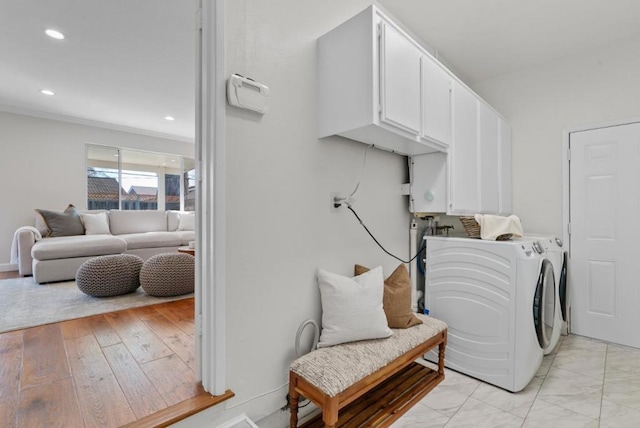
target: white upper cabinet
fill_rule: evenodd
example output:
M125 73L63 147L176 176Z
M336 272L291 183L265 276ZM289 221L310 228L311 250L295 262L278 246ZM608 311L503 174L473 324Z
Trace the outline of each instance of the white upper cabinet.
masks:
M499 173L500 190L499 205L499 215L510 215L512 212L512 171L511 148L511 127L504 119L500 118L499 124L500 140L500 148L499 152L500 156Z
M478 102L479 116L479 147L480 163L479 167L480 175L480 212L491 214L498 214L499 210L500 188L500 160L499 155L500 135L499 118L498 114L483 102Z
M386 22L381 21L380 78L381 121L416 136L420 134L421 124L421 61L422 53L413 43Z
M509 124L492 108L467 88L458 82L453 82L453 131L451 147L449 154L449 204L447 213L454 215L469 215L477 213L505 215L511 214L512 207L511 184L511 132Z
M317 42L317 70L318 132L319 138L338 135L394 152L412 157L411 184L411 211L445 212L452 215L470 215L478 212L507 215L511 213L511 137L508 123L420 45L375 6L371 6L319 38Z
M319 38L317 46L318 114L319 137L338 135L376 146L380 148L410 156L447 150L446 132L439 128L448 127L450 110L446 101L430 101L423 98L427 94L436 93L440 97L440 92L433 85L423 89L424 73L424 57L436 61L397 25L383 14L373 5ZM435 84L443 80L443 76L433 77ZM431 129L437 129L438 137L431 136ZM434 70L429 70L426 78L431 80ZM426 121L423 111L426 107L429 111Z
M479 182L478 137L478 100L472 92L458 82L453 82L453 123L452 146L449 153L450 182L449 187L449 213L457 215L472 214L479 211L480 202L479 193L480 189Z
M421 59L422 71L422 130L421 137L434 140L446 146L450 145L451 139L451 93L452 77L442 66L429 56L423 55Z

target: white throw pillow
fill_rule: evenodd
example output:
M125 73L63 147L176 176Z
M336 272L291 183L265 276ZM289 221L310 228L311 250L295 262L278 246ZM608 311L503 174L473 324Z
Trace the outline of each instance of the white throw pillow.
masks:
M195 212L190 212L188 213L181 213L179 218L179 222L178 231L195 231Z
M383 338L390 337L393 333L388 326L383 307L384 280L381 266L353 278L343 276L320 269L318 273L318 280L321 296L323 314L322 315L322 329L318 347L324 347L336 345L342 343L362 340Z
M85 234L87 235L110 234L109 224L108 217L106 212L100 212L96 213L81 213L81 219L85 228Z

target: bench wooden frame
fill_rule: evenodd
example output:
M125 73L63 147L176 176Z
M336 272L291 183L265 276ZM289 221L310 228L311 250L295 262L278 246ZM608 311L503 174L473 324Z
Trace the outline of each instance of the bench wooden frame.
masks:
M410 350L375 372L367 376L335 396L331 397L295 373L290 371L289 393L291 406L290 428L298 428L298 404L300 396L307 398L322 410L322 414L304 424L303 427L308 428L322 426L321 418L326 428L336 428L344 425L355 426L387 427L420 400L444 379L444 360L447 337L446 329ZM439 348L438 372L413 362L438 345ZM346 409L352 402L354 406L360 397L369 401L350 412ZM339 412L345 408L345 420L339 420ZM389 394L392 389L405 389L392 396ZM352 420L357 416L359 423ZM410 375L414 380L407 380ZM381 391L376 395L376 389Z

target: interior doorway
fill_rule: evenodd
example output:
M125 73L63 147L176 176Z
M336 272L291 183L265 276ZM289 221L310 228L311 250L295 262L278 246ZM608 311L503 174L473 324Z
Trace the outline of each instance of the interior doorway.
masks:
M640 313L637 309L640 302L640 289L636 280L640 275L640 264L637 259L637 244L640 238L640 224L638 220L640 212L640 121L577 131L569 133L569 177L570 275L571 314L570 319L572 333L633 347L640 347L640 337L637 333L640 323Z

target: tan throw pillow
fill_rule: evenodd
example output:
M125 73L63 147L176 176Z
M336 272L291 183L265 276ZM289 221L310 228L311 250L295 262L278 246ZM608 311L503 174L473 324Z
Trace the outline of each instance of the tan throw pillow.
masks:
M417 325L423 322L415 316L411 309L411 280L408 272L404 264L400 264L395 270L384 282L383 307L389 327L402 329ZM357 277L370 269L359 265L355 265L354 273Z

